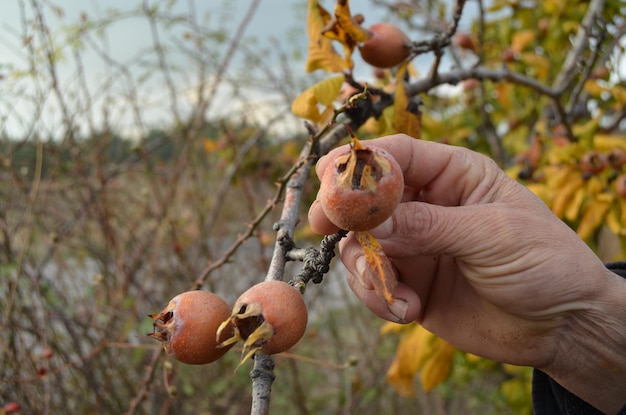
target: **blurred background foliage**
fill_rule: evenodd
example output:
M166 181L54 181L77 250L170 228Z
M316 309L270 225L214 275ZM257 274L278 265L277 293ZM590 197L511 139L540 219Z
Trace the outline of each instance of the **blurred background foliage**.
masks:
M296 161L308 132L290 110L293 101L309 87L337 74L306 73L306 1L295 2L285 31L263 43L253 30L255 21L269 21L256 10L260 2L225 2L201 13L199 2L133 2L128 9L114 9L97 2L96 9L69 15L61 2L15 0L15 19L2 25L0 44L13 55L0 58L0 323L0 408L17 403L23 413L250 413L250 381L245 367L235 373L238 351L209 366L189 367L165 358L145 334L153 329L147 314L159 310L173 295L192 287L201 274L204 286L231 302L250 285L263 279L273 250L279 206L275 206L231 256L224 257L277 192L275 183ZM623 53L625 3L617 0L588 2L501 0L465 3L461 23L437 68L432 53L416 56L403 78L393 71L370 68L354 55L353 81L421 99L420 138L469 147L492 156L507 172L535 192L606 260L624 259L626 181L623 177L626 147L626 88ZM278 356L272 402L273 413L405 413L530 414L530 369L507 366L463 353L415 325L384 325L355 300L344 282L342 266L336 262L324 283L309 288L305 297L312 315L306 337L289 353ZM458 2L439 0L402 2L374 0L351 6L373 24L377 19L396 23L416 42L446 34ZM358 137L367 138L395 131L393 101L378 118L364 119ZM319 184L313 177L305 187L296 242L303 247L320 242L306 227L306 212ZM339 106L356 90L345 83L329 101ZM126 42L132 46L138 37L145 42L122 57L115 52ZM398 89L398 79L408 79L404 89ZM289 264L289 272L296 273L298 264Z

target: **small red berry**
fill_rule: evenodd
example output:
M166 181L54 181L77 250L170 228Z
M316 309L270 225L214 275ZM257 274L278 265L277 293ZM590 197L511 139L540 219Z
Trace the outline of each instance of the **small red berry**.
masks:
M218 359L227 352L230 347L219 347L219 343L233 333L232 327L226 327L222 330L223 338L216 339L217 330L223 320L227 318L230 313L230 307L221 297L208 291L195 290L182 293L172 298L165 308L158 313L150 316L154 319L154 332L147 335L157 340L161 341L166 352L173 358L184 363L197 365L210 363Z

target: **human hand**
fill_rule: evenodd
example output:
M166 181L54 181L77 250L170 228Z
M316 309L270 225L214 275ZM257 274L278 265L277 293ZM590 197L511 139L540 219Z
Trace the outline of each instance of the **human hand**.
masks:
M545 204L527 189L510 178L489 158L466 149L396 135L366 142L370 145L384 148L396 158L404 173L406 187L402 202L389 220L371 232L379 241L394 265L399 283L394 295L396 301L390 308L376 296L369 281L362 281L364 262L362 250L352 234L340 244L341 258L349 272L348 282L359 299L378 316L393 321L418 321L425 327L463 350L500 361L552 370L564 370L562 361L555 358L583 332L572 334L572 327L587 324L589 319L609 297L620 303L611 292L617 284L624 293L622 280L607 270L590 248L566 225L552 214ZM324 214L318 201L310 207L309 220L313 230L327 235L337 230ZM321 176L333 158L334 152L318 161L317 172Z

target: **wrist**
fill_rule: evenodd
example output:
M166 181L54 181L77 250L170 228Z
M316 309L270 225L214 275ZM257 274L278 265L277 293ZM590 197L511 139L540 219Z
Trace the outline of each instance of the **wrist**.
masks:
M616 414L626 403L626 280L607 269L597 281L598 285L597 295L585 302L583 306L566 317L565 322L557 337L558 341L557 351L554 358L543 370L562 386L574 394L605 413Z

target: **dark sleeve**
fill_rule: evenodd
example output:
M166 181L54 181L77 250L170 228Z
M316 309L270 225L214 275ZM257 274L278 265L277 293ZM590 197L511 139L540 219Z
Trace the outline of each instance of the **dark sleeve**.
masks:
M547 375L539 370L535 369L533 373L532 388L532 401L534 413L536 415L602 415L603 413L568 391ZM626 262L614 262L606 265L608 269L621 276L626 278ZM618 413L617 415L626 415L626 404Z

